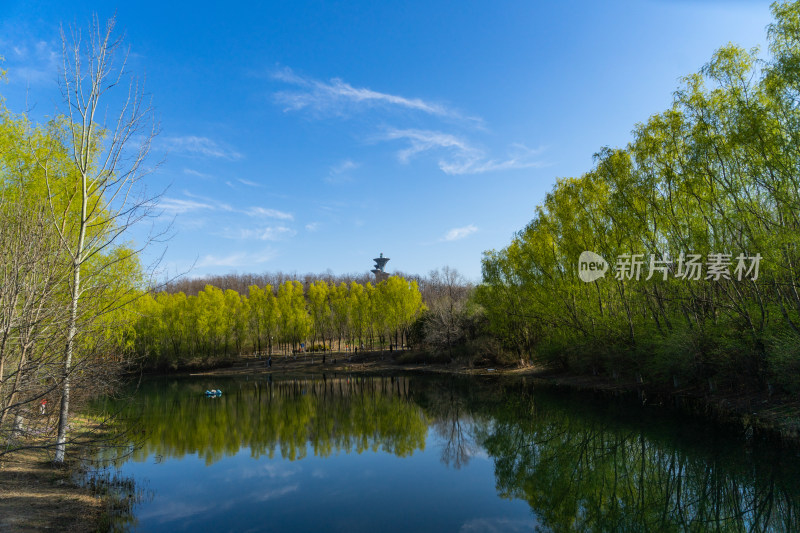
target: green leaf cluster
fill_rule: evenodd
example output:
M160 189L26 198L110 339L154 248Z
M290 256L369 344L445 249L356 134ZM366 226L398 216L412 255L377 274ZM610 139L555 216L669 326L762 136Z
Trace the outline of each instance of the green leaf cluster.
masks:
M595 157L595 166L581 177L560 179L536 211L533 220L503 250L486 252L482 262L483 282L476 292L476 300L485 308L492 332L522 356L583 371L625 374L658 382L728 383L761 386L778 383L791 390L800 389L800 128L800 4L774 3L775 22L769 27L769 60L730 44L718 50L699 73L685 77L670 108L637 125L626 148L603 148ZM588 283L579 278L579 255L588 250L603 256L611 268L605 277ZM615 276L618 258L626 254L642 254L642 274L639 280ZM701 280L680 278L681 255L698 254L704 264ZM729 254L729 279L707 277L711 254ZM758 275L736 276L739 254L746 258L761 256ZM650 261L667 266L667 280L658 269L649 280Z
M171 364L187 358L216 358L249 353L268 355L275 353L289 354L303 343L321 341L328 351L335 348L351 350L362 345L381 346L405 335L412 322L423 310L422 297L416 282L392 276L376 285L352 283L329 284L323 280L312 282L306 289L300 281L287 281L276 287L251 285L246 295L208 285L195 296L188 296L182 292L147 294L138 301L136 307L138 318L133 324L135 350L150 364Z

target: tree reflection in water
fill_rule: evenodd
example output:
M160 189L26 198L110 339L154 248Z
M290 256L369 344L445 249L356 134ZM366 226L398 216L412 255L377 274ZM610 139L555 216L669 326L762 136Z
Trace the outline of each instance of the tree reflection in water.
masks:
M311 452L316 456L381 450L404 458L424 449L429 426L444 464L459 470L479 454L493 461L498 494L527 501L543 527L557 531L703 531L799 531L800 472L797 450L773 450L768 444L746 443L739 437L658 409L633 407L590 396L539 390L518 380L485 380L448 377L366 377L341 376L274 380L266 378L234 379L224 382L222 398L206 399L202 391L219 383L196 380L149 381L137 395L139 402L126 406L130 423L137 419L146 437L144 445L133 452L139 461L153 455L166 458L197 454L210 464L247 446L253 457L268 456L297 461Z
M537 393L535 399L530 390L524 389L510 396L495 413L493 426L477 437L494 461L498 490L503 496L526 499L543 524L555 531L589 530L600 531L799 531L800 473L796 451L776 451L763 444L748 449L734 436L704 427L695 421L674 419L664 412L651 419L645 410L604 409L579 401Z
M152 454L169 458L198 453L209 464L237 453L241 447L247 447L253 457L267 456L273 458L277 452L282 458L293 460L304 458L310 448L315 455L324 457L336 452L348 453L379 449L402 457L424 448L428 422L420 408L408 400L408 380L401 378L337 378L276 380L231 380L226 382L223 395L218 398L206 398L203 393L210 385L202 381L174 380L166 386L157 381L146 382L137 396L140 400L126 407L121 418L129 424L137 424L147 437L143 445L134 451L134 460L143 460Z

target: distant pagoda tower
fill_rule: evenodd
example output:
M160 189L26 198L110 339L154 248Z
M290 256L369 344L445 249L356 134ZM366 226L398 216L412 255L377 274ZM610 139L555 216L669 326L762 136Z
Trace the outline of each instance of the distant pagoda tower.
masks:
M389 274L385 272L384 268L386 264L390 259L388 258L384 258L383 253L380 253L380 257L372 260L375 262L375 268L371 271L375 276L375 282L379 283L389 277Z

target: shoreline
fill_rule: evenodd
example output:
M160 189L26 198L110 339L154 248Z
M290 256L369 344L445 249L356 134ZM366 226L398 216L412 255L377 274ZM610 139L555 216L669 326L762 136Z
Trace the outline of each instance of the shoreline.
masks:
M282 376L330 373L352 373L368 375L407 374L443 374L469 376L524 377L540 385L596 393L611 396L624 396L633 402L640 402L643 406L675 409L706 418L712 422L738 429L745 439L760 438L778 441L784 445L800 446L800 399L787 394L771 395L766 392L743 390L718 390L714 392L698 387L681 387L672 389L637 382L631 379L575 374L540 366L493 367L475 367L454 363L398 363L391 352L368 352L348 362L337 357L337 364L330 361L323 365L319 356L312 365L307 355L295 361L290 355L287 361L282 356L274 358L272 368L268 367L265 360L251 357L240 359L231 366L211 369L150 374L161 376L228 376L273 374Z
M0 459L0 531L19 532L51 531L92 532L105 530L109 507L112 500L110 495L100 493L78 482L77 478L84 470L84 460L88 452L84 446L77 445L68 452L66 464L57 467L52 461L52 448L30 448L12 452Z

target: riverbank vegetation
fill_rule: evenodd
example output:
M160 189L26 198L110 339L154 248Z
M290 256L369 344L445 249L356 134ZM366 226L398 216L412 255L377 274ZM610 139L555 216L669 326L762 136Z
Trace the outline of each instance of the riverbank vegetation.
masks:
M124 457L135 438L122 424L109 424L107 415L96 413L92 415L74 415L70 421L70 446L66 461L54 468L48 435L44 434L29 436L35 445L21 448L0 457L0 531L38 531L49 530L83 532L117 531L132 520L132 505L143 497L142 491L134 486L131 479L95 466L98 453L112 453Z
M125 72L121 41L114 37L114 20L102 26L96 18L83 39L79 30L62 36L64 48L63 69L60 75L64 100L64 112L39 125L27 113L15 114L0 103L0 327L0 456L31 447L46 450L56 464L65 464L67 444L76 440L70 433L72 412L90 397L112 391L125 364L125 324L129 322L130 303L141 293L144 278L137 254L140 248L128 241L130 227L149 215L153 204L137 184L148 169L145 165L152 137L157 131L149 105L142 99L139 84ZM130 83L116 117L103 104L107 91L122 83ZM108 116L107 123L97 121Z
M800 154L800 5L780 2L772 7L775 20L768 30L770 58L730 45L720 48L700 72L686 77L675 95L672 107L636 126L632 140L625 148L605 148L597 154L595 167L580 177L560 179L531 220L503 250L485 252L482 283L476 290L475 301L484 308L491 333L522 357L584 373L626 375L644 382L708 387L744 387L800 393ZM584 251L594 252L594 266L578 264Z
M136 303L132 342L135 352L145 366L161 368L180 365L182 361L197 358L213 360L246 353L267 356L320 350L323 363L330 350L353 351L358 347L395 349L407 345L409 328L424 308L417 282L392 276L378 284L354 282L335 284L319 279L305 285L297 280L287 280L276 287L252 285L245 294L208 285L196 295L162 293L145 295Z

